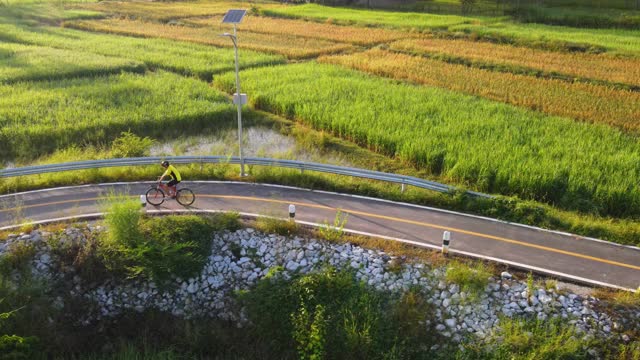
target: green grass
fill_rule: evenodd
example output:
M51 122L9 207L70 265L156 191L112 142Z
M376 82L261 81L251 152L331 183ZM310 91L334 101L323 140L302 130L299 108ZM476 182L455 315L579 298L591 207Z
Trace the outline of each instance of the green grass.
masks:
M150 69L159 68L186 75L193 75L205 80L210 80L213 75L225 71L230 71L234 69L234 54L233 49L225 49L191 43L161 39L150 39L102 34L96 34L78 30L49 27L32 27L9 24L0 24L0 37L13 42L79 51L107 56L120 57L144 62ZM285 61L282 56L270 55L247 50L240 50L239 55L241 59L240 64L241 69L258 66L281 63Z
M587 352L589 348L599 346L596 341L585 340L581 338L573 326L567 324L561 320L556 319L545 321L526 319L519 319L501 318L499 325L499 330L494 333L487 342L494 346L474 346L468 347L458 353L458 358L473 359L519 360L532 359L587 359L591 358Z
M640 193L637 187L640 165L640 145L635 138L605 126L577 123L569 119L551 117L499 103L462 95L439 89L413 86L373 77L356 72L314 63L308 63L243 71L244 90L252 94L251 101L255 107L301 121L317 129L326 130L383 154L409 161L440 179L460 184L467 184L480 191L505 194L516 194L523 198L548 202L564 208L616 216L640 215ZM234 76L228 74L216 80L217 87L231 93Z
M636 29L640 28L640 11L605 8L597 9L590 7L555 7L533 6L528 6L514 12L516 17L519 21L552 25L593 28L617 28Z
M458 284L461 290L465 292L470 300L474 300L479 298L488 284L492 273L482 262L477 262L471 266L465 264L457 261L453 261L447 264L446 277L447 282Z
M87 76L103 75L125 71L138 72L144 72L146 68L144 64L131 60L69 50L64 50L45 47L23 45L11 43L0 43L0 84L12 83L22 81L60 79Z
M175 134L201 133L202 129L233 120L233 107L223 95L210 88L206 83L164 72L143 75L126 73L107 77L17 84L0 86L0 141L3 145L0 151L0 158L5 160L34 158L74 144L109 142L122 132L129 130L162 139Z
M587 51L593 51L597 52L604 51L626 55L640 56L640 30L612 29L578 29L569 27L538 24L520 24L508 22L497 22L488 24L468 24L452 26L448 29L451 33L464 32L475 38L481 38L499 42L513 43L519 45L553 49Z
M54 24L69 20L92 19L105 17L102 13L90 10L74 9L66 9L62 3L56 3L52 2L44 3L29 3L25 2L17 3L11 3L2 7L2 1L0 1L0 23L18 23L34 25L43 23Z
M265 15L277 17L300 18L333 23L366 26L381 26L385 27L415 29L419 31L423 31L446 28L453 25L465 24L478 22L480 18L476 17L469 17L453 15L439 15L423 13L399 12L394 12L374 10L364 10L323 6L315 4L307 4L303 5L269 9L262 9L261 12Z

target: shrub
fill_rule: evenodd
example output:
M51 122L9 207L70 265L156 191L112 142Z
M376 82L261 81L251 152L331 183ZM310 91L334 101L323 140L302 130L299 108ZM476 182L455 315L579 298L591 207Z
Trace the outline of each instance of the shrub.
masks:
M466 356L458 356L462 358L520 359L583 359L588 358L587 349L595 343L583 340L576 332L574 327L563 322L559 318L545 321L502 318L500 322L500 329L492 335L488 342L496 345L477 348L468 347L464 352Z
M119 245L129 247L134 247L142 238L139 228L139 222L141 217L140 204L137 200L131 198L123 195L111 194L102 202L101 207L105 213L104 220L108 227L107 236L106 238L111 245Z
M112 157L117 158L140 157L149 156L149 152L155 141L147 137L142 138L128 131L121 133L120 137L116 138L112 143L111 152Z
M298 228L296 222L270 217L258 217L256 223L257 229L265 233L273 233L285 236L293 235L297 233Z
M32 359L32 357L35 352L35 347L37 343L37 338L33 337L23 337L15 335L2 335L0 338L0 360L15 360L26 359L24 360Z
M353 277L352 273L329 268L317 273L295 276L289 280L275 271L257 283L255 288L239 295L240 303L245 306L252 325L249 330L256 341L266 344L265 358L290 358L297 357L305 359L340 358L380 359L385 358L410 358L417 353L428 355L430 346L434 340L425 324L429 313L424 297L418 292L410 292L399 298L368 288Z
M470 299L475 299L482 293L487 285L492 274L485 266L482 262L478 262L474 265L470 266L457 261L453 261L447 266L446 277L447 282L457 283L463 291L468 294Z
M28 271L30 262L35 255L36 251L33 244L29 244L22 241L17 242L13 242L9 247L8 250L4 255L0 256L0 273L8 275L14 271L24 272Z

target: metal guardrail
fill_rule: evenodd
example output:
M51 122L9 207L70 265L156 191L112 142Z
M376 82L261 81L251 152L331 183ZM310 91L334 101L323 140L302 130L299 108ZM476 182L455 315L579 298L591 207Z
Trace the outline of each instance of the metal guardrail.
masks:
M214 156L176 156L174 157L152 157L105 159L32 166L0 170L0 178L5 178L65 171L112 167L158 165L162 160L167 160L177 164L241 164L240 157ZM265 158L244 157L245 165L270 166L298 169L302 171L314 171L383 181L401 184L403 188L407 185L444 193L455 191L455 187L414 177L389 173L317 163L309 163L300 161ZM491 195L470 191L466 191L470 195L480 197L491 198Z

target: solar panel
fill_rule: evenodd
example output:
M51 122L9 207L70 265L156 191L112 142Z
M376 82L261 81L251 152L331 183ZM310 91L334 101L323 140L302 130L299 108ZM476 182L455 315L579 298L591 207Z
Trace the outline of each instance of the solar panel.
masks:
M230 9L225 15L222 21L222 23L224 23L237 24L241 22L247 10L241 9Z

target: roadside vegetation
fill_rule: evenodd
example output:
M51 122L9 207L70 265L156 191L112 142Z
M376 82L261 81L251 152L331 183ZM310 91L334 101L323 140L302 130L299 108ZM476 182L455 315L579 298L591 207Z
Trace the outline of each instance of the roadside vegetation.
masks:
M92 304L68 295L66 284L48 284L37 281L29 274L29 264L34 254L33 249L14 248L0 259L0 349L11 351L9 359L75 358L81 359L202 359L214 357L227 358L303 359L323 358L480 359L589 358L588 349L597 347L609 358L624 360L636 358L640 353L637 342L616 346L579 335L569 323L557 320L541 321L531 318L500 318L500 325L484 344L463 342L463 347L436 333L432 307L427 300L430 295L416 288L394 293L378 291L357 280L352 271L327 267L315 273L283 276L281 267L275 267L252 288L234 294L239 307L245 308L248 322L241 329L231 322L206 318L183 319L164 312L153 310L126 312L112 319L103 319L89 326L82 326L76 321L93 308ZM77 267L79 276L89 284L126 276L135 279L159 280L177 276L184 278L197 274L201 267L198 254L208 254L213 231L235 230L241 227L237 214L230 213L204 217L192 216L142 217L136 201L112 195L105 202L107 231L91 238L85 244L57 241L55 234L65 230L65 226L46 227L55 235L48 242L63 268ZM486 287L488 277L496 272L481 263L460 260L449 261L446 278L449 282L458 284L471 298ZM388 242L380 242L384 251L398 259L413 255L428 260L430 266L442 266L445 260L436 252ZM64 295L64 307L59 305L60 300L50 301ZM116 261L127 266L110 267ZM335 240L351 242L349 237ZM119 247L117 254L112 252L115 246ZM372 246L375 239L366 239Z

